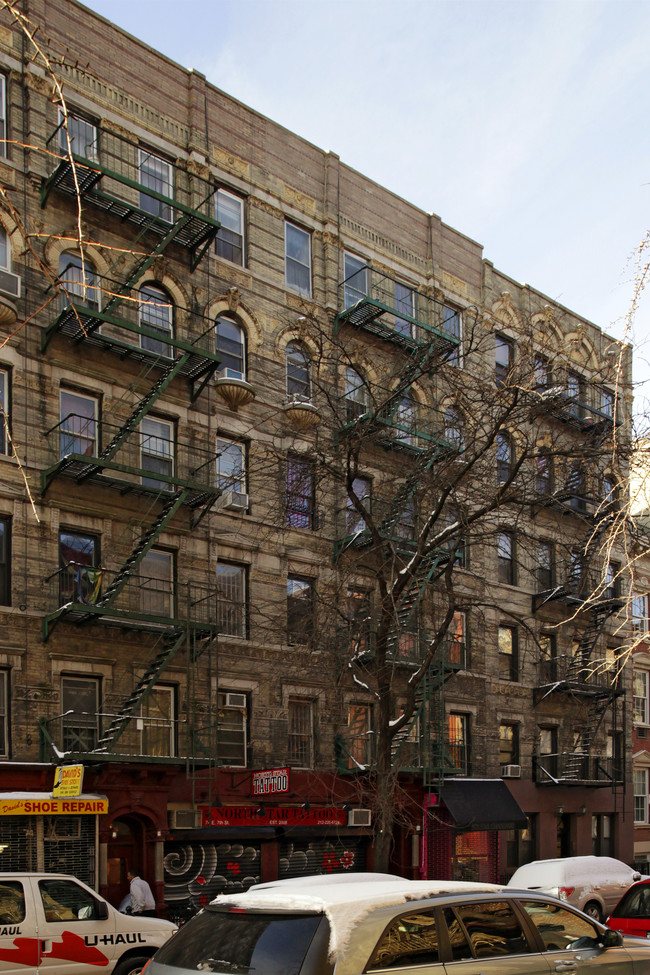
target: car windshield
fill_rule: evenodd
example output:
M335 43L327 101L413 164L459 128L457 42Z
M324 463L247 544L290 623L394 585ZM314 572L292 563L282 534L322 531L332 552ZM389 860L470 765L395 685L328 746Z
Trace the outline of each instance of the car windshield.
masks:
M611 917L620 917L624 918L629 917L650 918L650 884L645 884L640 886L632 887L623 897L612 913Z
M328 924L320 914L305 915L258 913L235 911L222 912L206 909L184 926L156 955L156 961L168 967L219 973L226 975L298 975L315 934L321 922Z

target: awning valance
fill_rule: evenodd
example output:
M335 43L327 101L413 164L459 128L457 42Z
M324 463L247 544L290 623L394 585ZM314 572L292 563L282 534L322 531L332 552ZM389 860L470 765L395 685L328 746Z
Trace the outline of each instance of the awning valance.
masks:
M484 830L519 829L526 828L527 824L526 816L504 782L500 779L489 780L471 779L447 779L440 790L440 799L451 815L454 827L463 831Z

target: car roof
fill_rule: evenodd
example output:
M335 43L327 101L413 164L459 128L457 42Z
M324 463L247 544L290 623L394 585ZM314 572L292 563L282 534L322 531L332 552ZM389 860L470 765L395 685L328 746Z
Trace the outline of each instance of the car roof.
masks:
M362 880L336 883L313 876L312 882L299 885L269 885L264 888L251 888L245 893L218 896L212 903L215 908L232 907L257 911L274 911L304 913L325 913L330 924L329 955L339 957L344 953L354 927L370 914L381 908L393 907L444 895L505 893L512 895L513 891L501 885L440 880L412 881L395 878L370 883Z

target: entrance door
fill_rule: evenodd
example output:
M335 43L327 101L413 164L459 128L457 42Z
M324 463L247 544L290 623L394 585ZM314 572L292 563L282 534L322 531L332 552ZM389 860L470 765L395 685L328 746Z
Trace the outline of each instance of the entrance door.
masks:
M130 823L124 820L118 819L112 825L112 833L117 835L108 842L107 863L107 900L115 906L119 908L122 901L129 893L129 884L126 872L132 869L139 872L141 866L140 861L140 851L143 845L137 843L134 832L142 833L134 823L132 828Z

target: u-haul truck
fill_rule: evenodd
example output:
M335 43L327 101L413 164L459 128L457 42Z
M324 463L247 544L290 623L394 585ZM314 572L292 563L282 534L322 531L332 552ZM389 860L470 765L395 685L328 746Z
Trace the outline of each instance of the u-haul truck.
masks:
M0 975L24 975L31 972L40 975L85 975L89 972L106 973L113 975L138 975L148 960L178 929L174 924L160 919L121 914L87 886L73 877L47 873L0 873Z

